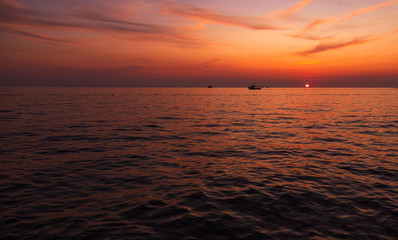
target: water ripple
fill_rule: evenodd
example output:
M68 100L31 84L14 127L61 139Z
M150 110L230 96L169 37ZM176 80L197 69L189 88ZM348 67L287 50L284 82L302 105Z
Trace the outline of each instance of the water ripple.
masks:
M396 239L398 222L398 177L397 91L393 89L319 89L310 92L299 89L270 89L253 93L243 89L200 89L74 89L60 90L43 88L27 89L20 88L5 91L0 102L0 167L0 204L3 208L0 223L0 239L256 239Z

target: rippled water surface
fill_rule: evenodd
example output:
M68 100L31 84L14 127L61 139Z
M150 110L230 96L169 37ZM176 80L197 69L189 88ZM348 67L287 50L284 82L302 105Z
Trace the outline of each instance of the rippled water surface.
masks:
M250 91L246 89L168 88L2 88L0 94L0 239L265 239L398 239L398 89L264 89L260 91Z

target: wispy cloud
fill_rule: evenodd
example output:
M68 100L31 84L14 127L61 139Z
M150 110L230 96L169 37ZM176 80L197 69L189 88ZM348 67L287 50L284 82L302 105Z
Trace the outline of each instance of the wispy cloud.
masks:
M303 0L294 5L285 9L278 11L269 15L269 17L274 18L289 18L296 14L309 4L315 0Z
M58 37L42 34L42 32L48 32L53 30L64 31L70 33L80 30L99 32L121 39L137 41L153 41L165 43L173 46L185 48L199 48L203 46L207 46L209 41L205 41L192 33L203 28L209 22L240 27L255 30L278 30L285 29L276 25L269 17L241 16L227 15L218 13L210 9L201 8L193 6L163 3L165 13L178 16L199 20L199 24L195 28L187 29L186 27L172 26L147 20L141 21L131 17L126 11L119 15L113 14L113 11L107 11L101 10L101 5L106 10L109 2L100 0L96 3L100 6L94 7L88 7L86 3L71 4L70 2L63 2L64 9L58 7L53 11L35 10L21 4L14 0L0 0L0 24L4 26L0 31L4 33L52 44L68 44L72 42L77 42L80 40L72 39L73 34L67 34L68 38L62 39ZM128 3L126 2L115 4L118 9L122 9L123 4L126 8L136 11L150 11L151 6L159 6L160 2L156 2L149 5L143 1L131 1ZM297 12L314 0L303 0L298 3L284 10L277 12L278 17L288 17ZM89 5L92 5L93 1L89 1Z
M150 59L146 58L138 58L135 60L137 60L144 63L153 63L154 61Z
M58 13L38 12L26 8L16 7L7 3L0 2L0 7L4 10L0 17L0 22L2 23L26 26L46 27L69 28L78 28L96 30L119 31L137 33L163 33L171 31L172 29L164 26L152 24L148 24L124 20L125 19L119 19L104 15L104 14L94 10L81 10L69 11L69 15L64 13Z
M21 26L33 26L56 27L78 27L80 26L69 21L61 21L56 19L59 19L55 15L44 12L39 12L29 9L22 5L10 0L0 0L0 7L1 11L0 18L0 23L5 24L11 24L16 27Z
M145 68L144 67L140 65L128 65L126 66L121 69L116 69L116 71L124 71L122 72L126 71L128 72L140 70Z
M321 61L307 61L303 62L298 62L294 64L301 65L312 65L321 63Z
M301 31L302 34L305 33L309 32L314 29L318 26L329 22L333 20L330 19L316 19L312 21L305 26Z
M22 52L26 53L27 52L31 52L29 51L24 49L12 47L0 47L0 49L5 50L18 52Z
M323 19L321 18L315 19L309 23L301 30L299 35L304 35L322 25L330 23L336 24L340 24L353 18L359 15L369 13L392 5L398 4L398 0L389 0L378 4L363 8L358 9L350 12L345 16L340 18L327 18Z
M396 0L389 0L369 7L363 8L358 9L351 12L346 16L341 19L337 20L337 23L340 23L348 20L357 16L361 14L369 13L377 10L383 8L393 5L398 4L398 1Z
M296 54L303 56L309 55L326 51L337 49L354 45L357 45L365 43L371 40L370 39L364 38L362 38L353 40L344 42L332 43L328 43L320 44L316 46L312 49L305 51L299 52Z
M42 34L38 34L26 31L16 29L5 26L0 26L0 32L6 33L18 36L40 40L42 40L50 42L59 44L62 43L73 43L73 41L66 40L57 38L47 35Z
M87 28L108 30L119 31L133 32L142 33L157 33L155 34L171 32L174 30L172 28L160 25L143 23L130 21L109 16L101 12L93 10L86 9L82 9L72 13L72 15L85 20L89 21L82 25L82 27Z
M64 9L60 12L40 12L25 7L11 0L0 0L0 24L9 28L3 28L3 32L39 40L45 40L49 42L68 43L72 42L33 32L39 29L51 30L56 29L71 32L78 30L84 30L108 33L112 33L117 37L117 35L125 35L121 38L141 40L146 40L171 42L175 45L181 44L181 47L188 47L200 45L200 41L187 34L185 30L165 25L133 21L125 18L112 16L96 8L91 9L84 7ZM33 29L28 32L22 29L27 28Z
M223 14L207 8L202 8L190 5L164 4L164 13L167 14L179 16L194 19L201 21L199 25L192 29L203 29L205 23L208 22L239 27L246 28L254 30L283 30L287 28L276 25L275 20L278 20L291 17L300 11L314 0L302 0L294 5L282 10L269 14L264 17L240 16Z
M202 63L202 66L207 67L208 67L213 63L218 62L221 60L217 58L213 58L215 59L208 60Z
M257 30L275 30L282 28L275 26L265 23L266 19L259 17L254 17L226 15L218 13L210 9L201 8L193 6L181 5L170 5L165 8L164 14L169 14L205 21L226 25L230 25L235 26Z
M370 37L363 37L348 41L343 41L332 43L322 43L309 50L305 51L299 52L296 54L303 56L314 54L326 51L338 49L350 46L364 44L373 41L384 39L398 33L398 29L395 29L395 30L388 33Z
M23 8L25 7L21 4L13 0L0 0L0 6L7 6L15 8Z
M333 36L319 36L311 34L301 34L303 35L297 34L294 34L290 35L291 37L296 38L309 40L318 41L325 40L333 38Z
M187 34L181 34L175 33L173 34L135 34L115 36L115 38L131 41L142 42L160 42L164 44L179 48L198 49L202 48L208 45L210 43L198 37L194 37Z

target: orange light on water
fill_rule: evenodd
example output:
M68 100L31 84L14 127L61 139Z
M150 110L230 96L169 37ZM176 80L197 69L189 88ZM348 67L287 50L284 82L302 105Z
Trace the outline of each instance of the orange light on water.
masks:
M310 88L308 87L311 85L307 84L305 86L306 88Z

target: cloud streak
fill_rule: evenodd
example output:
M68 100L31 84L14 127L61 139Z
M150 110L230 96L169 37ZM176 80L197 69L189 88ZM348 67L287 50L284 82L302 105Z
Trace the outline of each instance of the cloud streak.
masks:
M322 52L332 50L338 49L349 46L362 44L370 41L371 39L364 38L360 38L358 39L357 39L349 41L336 43L332 43L320 44L316 46L312 49L305 51L299 52L296 54L303 56L305 56Z
M175 46L179 44L183 47L197 47L201 44L198 40L187 34L181 29L164 25L138 22L112 16L108 15L102 11L95 9L81 8L65 9L64 11L56 13L40 12L29 9L11 0L0 0L0 24L8 27L1 30L5 33L26 37L38 40L45 40L49 42L68 43L72 41L58 39L53 37L23 30L19 28L51 29L64 30L69 32L77 30L86 30L124 35L126 36L117 38L136 39L142 39L154 41L158 41L173 42Z
M40 40L42 40L54 43L59 43L57 44L64 43L73 43L73 41L70 41L61 39L46 35L42 34L38 34L26 31L15 29L5 26L0 26L0 32L11 34L13 35L25 37Z
M215 58L210 60L209 60L202 63L202 66L206 67L210 67L210 65L216 62L218 62L221 60L217 58Z
M339 23L346 21L355 17L361 14L365 14L368 13L384 8L393 5L398 4L398 1L396 0L389 0L379 4L364 8L362 8L355 10L351 12L345 17L341 19L340 19L336 22Z
M0 3L0 9L4 10L0 16L0 22L8 24L27 26L45 27L68 28L75 28L97 30L120 31L136 33L163 33L172 31L172 29L164 26L152 24L146 24L109 17L93 10L90 11L76 10L70 14L76 18L72 18L64 13L52 14L45 12L39 12L24 8L16 7L13 5L7 4L2 0ZM79 21L76 17L80 19Z
M314 0L302 0L294 5L282 10L270 14L265 17L257 17L241 16L221 14L214 11L210 9L197 7L189 5L176 5L164 4L164 13L167 14L179 16L202 21L197 29L202 29L204 25L203 21L208 22L245 28L253 30L283 30L287 28L277 26L274 21L277 19L289 18L300 11Z
M162 24L135 21L129 20L132 18L127 13L122 16L115 16L106 11L101 10L101 7L89 7L84 4L64 4L62 9L58 8L52 12L48 11L37 11L21 4L13 0L0 0L0 24L4 26L0 31L4 33L40 41L45 43L60 44L66 44L79 41L77 40L60 39L56 37L42 34L36 31L48 30L52 30L72 32L79 30L86 30L96 32L113 33L115 38L137 41L154 41L161 42L175 46L186 48L196 48L208 45L208 41L204 41L190 33L204 28L205 24L209 22L220 24L240 27L255 30L279 30L284 29L272 23L272 19L265 17L237 16L220 14L210 9L201 8L192 6L163 4L166 14L174 15L192 19L200 20L200 24L195 29L180 28L173 26L169 26ZM278 17L288 17L297 12L314 0L303 0L298 3L288 8L277 13ZM99 0L98 4L106 8L109 2ZM130 2L127 7L132 8L136 2ZM117 8L121 8L120 4ZM26 31L27 27L30 31Z
M183 5L177 6L168 6L164 13L167 14L175 15L184 17L194 19L216 23L226 25L236 26L250 29L255 30L278 30L283 28L278 27L265 23L266 19L257 17L247 17L241 16L225 15L217 13L209 9L202 8L191 6L187 6Z
M89 21L84 25L81 26L85 28L102 29L107 30L122 31L142 33L154 33L158 34L170 32L174 30L165 26L152 24L148 24L137 22L128 21L123 19L119 19L112 17L106 15L97 11L85 9L83 10L79 10L71 14L77 17Z
M291 17L300 11L309 4L315 0L302 0L296 4L283 10L276 12L270 15L268 15L272 18L289 18Z
M309 23L301 30L299 35L304 35L304 34L314 30L315 29L320 26L329 23L340 24L353 18L360 15L376 11L383 8L393 5L398 4L398 0L389 0L369 7L362 8L349 12L345 17L339 18L331 18L323 19L319 18L314 20Z
M304 56L323 52L326 51L338 49L350 46L364 44L369 42L378 40L386 38L398 33L398 29L395 29L394 31L384 34L378 36L370 37L366 37L358 38L353 40L334 43L322 43L309 50L305 51L299 52L296 54L299 55Z

